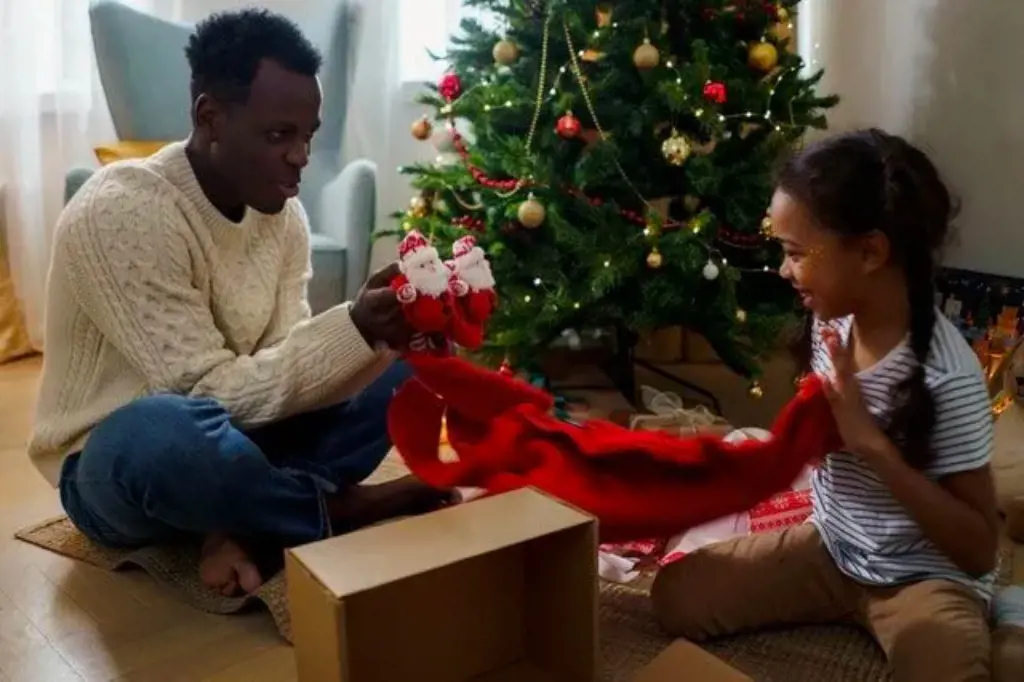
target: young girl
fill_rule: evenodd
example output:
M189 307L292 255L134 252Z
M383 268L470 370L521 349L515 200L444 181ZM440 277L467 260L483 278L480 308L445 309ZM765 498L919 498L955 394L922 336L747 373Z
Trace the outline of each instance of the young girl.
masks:
M800 368L829 378L829 398L846 449L829 455L813 475L813 522L780 533L746 537L706 548L662 569L652 589L653 608L662 625L673 634L697 641L775 624L851 621L866 627L887 655L897 680L969 682L991 679L991 639L987 619L993 590L998 541L998 517L989 465L993 439L988 392L976 357L954 326L935 309L933 285L937 256L955 209L949 193L926 155L902 139L876 130L839 135L808 147L782 168L770 211L774 232L785 250L781 274L794 286L809 314L799 354Z

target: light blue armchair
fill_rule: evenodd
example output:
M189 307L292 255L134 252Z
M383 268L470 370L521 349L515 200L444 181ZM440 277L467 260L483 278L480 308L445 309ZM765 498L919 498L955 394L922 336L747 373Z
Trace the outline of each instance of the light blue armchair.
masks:
M307 32L324 56L323 82L323 124L312 144L310 163L303 175L300 198L310 218L314 277L308 294L315 313L353 296L367 277L376 203L376 166L363 159L342 165L342 144L356 39L356 8L343 0L322 0L318 17L305 16L305 24L321 28L329 25L332 30ZM118 139L136 141L170 141L184 139L190 134L189 68L183 51L193 27L160 19L112 0L90 0L90 21L100 76ZM92 173L91 169L75 168L66 175L65 200L70 199ZM292 17L304 28L301 18Z

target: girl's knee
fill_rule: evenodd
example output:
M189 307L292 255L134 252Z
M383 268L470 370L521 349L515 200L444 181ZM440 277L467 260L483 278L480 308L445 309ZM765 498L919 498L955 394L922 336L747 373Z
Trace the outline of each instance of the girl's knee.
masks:
M996 626L992 633L991 653L992 661L992 676L993 682L1019 682L1024 679L1024 626L1006 625Z
M702 592L702 558L700 553L668 564L657 573L651 589L651 603L656 620L665 632L675 637L682 637L692 641L700 641L707 638L704 624L707 614L702 605L704 596Z

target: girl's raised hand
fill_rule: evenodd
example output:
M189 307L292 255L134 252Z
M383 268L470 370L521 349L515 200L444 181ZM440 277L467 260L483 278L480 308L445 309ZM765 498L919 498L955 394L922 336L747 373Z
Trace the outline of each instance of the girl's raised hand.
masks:
M822 336L831 358L834 374L824 382L825 392L831 406L836 423L847 450L866 458L883 451L882 444L887 437L864 405L861 396L859 382L853 370L852 352L848 344L844 344L838 333L832 329L824 329Z

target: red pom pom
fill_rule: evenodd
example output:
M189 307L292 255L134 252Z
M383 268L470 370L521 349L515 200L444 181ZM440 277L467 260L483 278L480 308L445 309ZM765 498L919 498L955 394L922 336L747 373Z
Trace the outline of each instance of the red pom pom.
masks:
M558 135L564 138L569 139L573 138L579 135L582 129L580 121L570 112L561 117L556 124L556 131Z
M458 98L462 91L461 79L455 73L446 73L440 80L438 84L438 90L442 97L449 101Z
M720 82L707 82L703 89L703 93L706 100L719 104L724 104L727 100L727 95L726 86Z

